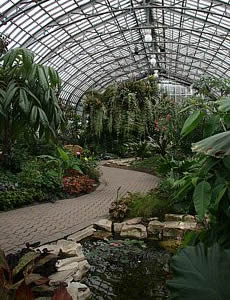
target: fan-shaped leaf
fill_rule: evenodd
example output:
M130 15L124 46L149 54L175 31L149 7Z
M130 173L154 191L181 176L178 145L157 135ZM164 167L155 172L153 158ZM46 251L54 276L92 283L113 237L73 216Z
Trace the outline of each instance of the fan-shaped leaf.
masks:
M206 250L202 244L195 247L187 247L180 251L179 254L174 256L171 264L174 276L173 280L168 281L167 283L171 291L171 299L174 300L225 300L229 299L230 291L229 279L230 277L230 250L221 250L217 244Z

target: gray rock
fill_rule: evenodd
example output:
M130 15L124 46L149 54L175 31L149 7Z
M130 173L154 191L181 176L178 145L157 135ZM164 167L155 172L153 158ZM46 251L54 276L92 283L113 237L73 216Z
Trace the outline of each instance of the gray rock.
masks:
M143 218L141 217L135 217L137 218L133 218L128 220L123 221L122 223L128 225L133 225L141 223Z
M83 253L81 244L71 241L64 240L60 240L58 241L57 242L57 247L58 247L65 253L72 254L77 256L81 256L85 255Z
M87 260L83 260L85 261L82 261L78 263L78 267L76 271L73 276L74 281L79 281L86 275L90 268L90 266Z
M168 222L164 222L164 228L169 228L185 230L192 230L196 229L197 224L194 222L180 222L174 221L170 221Z
M161 222L157 220L156 220L149 222L147 230L148 236L152 237L151 238L151 239L160 240L162 239L162 232L164 227L164 223Z
M49 280L49 285L51 286L55 286L61 284L59 283L63 282L69 283L71 277L72 281L73 279L73 274L75 274L77 270L78 269L70 269L72 270L60 271L62 272L57 272L49 276L50 282Z
M85 256L83 254L82 256L70 257L71 258L62 259L57 261L56 266L58 270L59 271L63 271L67 270L76 269L78 268L79 262L85 260Z
M121 233L121 237L128 237L140 239L146 239L147 237L147 231L145 226L140 224L132 225L127 225L125 224L122 228Z
M184 215L183 220L185 222L196 222L196 218L194 216L190 215Z
M89 289L86 285L79 282L71 282L67 288L68 293L70 294L73 300L86 300L90 298L91 296L90 290Z
M182 221L184 216L185 215L177 214L165 214L165 221Z
M112 231L112 221L108 219L102 219L93 224L95 225L95 226L110 232Z
M122 228L124 224L122 223L114 223L114 232L116 233L120 233Z
M157 217L154 217L146 219L148 220L148 222L159 220L159 218Z
M184 231L180 229L172 228L164 228L163 231L163 240L183 240L184 235Z
M93 226L94 225L92 225L88 227L67 237L67 240L70 240L76 242L80 241L84 239L93 235L96 230Z

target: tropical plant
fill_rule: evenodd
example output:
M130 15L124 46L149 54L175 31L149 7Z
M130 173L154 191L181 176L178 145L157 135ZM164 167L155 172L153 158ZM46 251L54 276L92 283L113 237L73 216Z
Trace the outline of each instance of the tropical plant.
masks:
M110 85L104 92L92 91L88 92L85 99L83 117L86 130L86 136L88 144L97 144L101 141L110 150L117 147L119 149L123 143L132 140L134 136L139 140L143 139L150 134L149 133L152 127L153 119L153 105L159 97L159 91L155 79L151 76L147 80L131 81L123 83Z
M63 123L63 118L62 111L58 103L58 95L61 83L60 79L56 71L52 68L34 63L34 56L29 50L22 48L16 48L9 51L1 58L0 73L0 134L2 138L3 148L3 159L6 166L10 159L13 145L22 132L26 134L35 136L38 138L46 137L47 140L54 138L57 131Z
M7 262L4 252L0 249L0 298L3 300L23 300L21 299L34 300L35 298L35 291L48 291L53 293L53 299L57 299L70 300L72 299L62 284L59 288L52 288L47 285L49 282L49 278L42 276L36 272L37 269L52 260L57 260L57 256L53 254L35 252L31 251L26 252L20 259L17 265L13 268L12 270Z
M187 247L183 249L176 255L172 259L171 265L174 279L167 282L171 292L171 299L180 300L195 300L193 299L202 300L225 300L229 298L230 292L229 278L230 274L230 250L223 250L216 244L206 250L204 244L200 244L195 247Z

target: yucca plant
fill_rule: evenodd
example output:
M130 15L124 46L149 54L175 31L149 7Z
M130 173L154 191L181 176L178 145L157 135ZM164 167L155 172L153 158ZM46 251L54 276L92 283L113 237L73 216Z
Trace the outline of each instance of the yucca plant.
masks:
M22 133L28 133L39 138L45 137L47 139L54 138L57 131L63 123L63 116L62 111L58 103L58 95L61 85L61 81L57 73L53 68L34 63L34 55L28 50L24 48L15 48L7 52L0 60L0 133L3 144L3 160L6 164L10 158L13 144Z

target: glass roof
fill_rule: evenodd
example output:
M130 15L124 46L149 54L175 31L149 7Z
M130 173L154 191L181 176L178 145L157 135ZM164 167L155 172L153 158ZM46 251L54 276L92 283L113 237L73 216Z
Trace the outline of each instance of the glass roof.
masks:
M98 0L0 0L0 24L2 33L9 35L10 39L9 48L20 46L26 47L34 52L38 63L43 63L54 67L59 73L63 81L61 96L67 103L78 103L85 91L93 88L97 89L104 88L115 80L121 81L133 78L144 78L149 74L153 74L154 70L158 70L160 78L174 79L179 82L189 84L203 74L207 75L230 78L230 51L229 47L230 39L229 31L230 11L230 1L222 0ZM145 37L147 33L151 35L152 41L146 42ZM156 66L152 65L150 61L153 56L156 60Z

